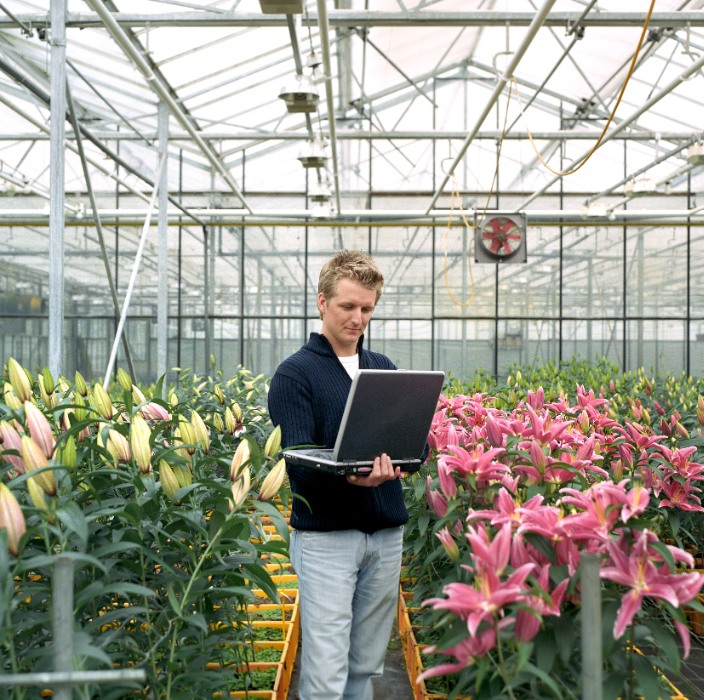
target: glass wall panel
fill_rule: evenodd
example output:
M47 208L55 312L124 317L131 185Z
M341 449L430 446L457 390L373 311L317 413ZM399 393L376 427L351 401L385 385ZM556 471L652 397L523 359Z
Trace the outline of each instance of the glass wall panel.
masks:
M599 320L579 319L562 321L561 340L563 361L575 356L593 363L600 358L605 358L615 363L620 367L624 366L623 349L623 322L616 320Z
M640 367L658 372L665 373L680 374L686 363L686 346L684 340L686 336L686 322L674 320L637 320L627 322L627 341L628 353L626 369L635 369Z
M635 231L629 228L627 238L627 262L626 267L627 301L627 316L646 317L684 317L687 313L687 258L686 229L682 227L646 228Z
M498 265L499 281L498 303L500 316L515 317L535 317L546 318L559 317L559 270L560 266L559 245L559 230L539 227L528 227L526 237L527 253L529 262L515 264L507 263Z
M387 355L397 367L405 369L430 369L432 365L432 323L427 321L395 320L385 321L377 319L372 320L368 328L367 339L367 348Z
M432 277L432 230L424 227L415 227L411 229L393 228L372 230L372 255L382 271L385 279L382 295L374 313L375 318L402 318L406 317L430 319L432 312L432 296L433 292Z
M493 320L449 320L441 319L436 321L436 333L434 343L435 348L434 369L441 369L457 378L467 378L479 369L492 373L494 362L494 349L495 325Z
M435 278L435 316L454 318L492 317L495 313L497 264L476 264L473 255L473 228L458 227L436 229Z
M623 276L623 230L616 227L580 228L565 229L563 236L563 263L562 279L563 289L562 312L566 317L587 318L609 317L616 318L622 316L624 299Z
M691 318L697 319L696 324L699 333L704 333L704 230L700 227L690 227L690 238L691 242L690 247L689 275L690 285L690 303L689 307ZM681 269L680 274L685 274L685 270Z

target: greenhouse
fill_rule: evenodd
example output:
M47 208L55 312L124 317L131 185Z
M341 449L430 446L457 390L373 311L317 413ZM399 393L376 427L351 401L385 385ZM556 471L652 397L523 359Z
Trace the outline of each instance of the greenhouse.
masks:
M0 678L0 698L153 698L234 697L335 700L323 660L311 671L313 648L338 649L315 610L325 583L303 574L305 535L327 533L334 539L325 575L332 578L349 532L374 541L403 525L392 595L378 632L404 669L399 698L496 700L704 698L704 261L704 89L704 0L0 0ZM367 451L361 470L302 466L288 448L314 445L333 449L348 399L367 377L399 369L411 380L442 376L407 466L385 448L387 435L406 438L421 389L402 403L395 387L363 411ZM395 700L376 661L363 671L364 690L350 689L362 654L348 638L340 651L343 697L368 700L373 676L377 699Z

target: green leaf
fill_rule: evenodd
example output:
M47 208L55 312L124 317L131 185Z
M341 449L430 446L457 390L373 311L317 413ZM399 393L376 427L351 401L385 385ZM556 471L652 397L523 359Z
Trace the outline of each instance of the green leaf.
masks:
M562 700L563 696L559 688L552 678L542 670L531 663L526 663L524 667L525 672L533 675L541 681L553 694L556 700Z
M622 697L628 675L625 670L615 670L605 676L602 684L603 700L618 700Z
M633 657L632 661L635 671L635 676L639 692L643 695L645 700L659 700L662 693L662 687L659 675L649 660L633 652Z
M178 618L183 618L182 605L176 593L172 583L168 581L167 586L167 593L166 597L169 604L171 608Z
M88 540L88 529L85 516L78 505L75 501L71 501L62 507L56 510L56 516L65 526L69 531L74 533L79 539L81 550L86 549Z

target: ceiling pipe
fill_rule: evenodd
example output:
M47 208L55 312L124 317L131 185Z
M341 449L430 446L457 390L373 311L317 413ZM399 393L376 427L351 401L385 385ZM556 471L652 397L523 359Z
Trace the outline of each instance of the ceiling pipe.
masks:
M211 147L194 127L170 92L156 76L149 65L136 49L124 31L105 7L101 0L86 0L87 4L99 15L108 32L142 74L158 97L168 106L170 112L190 136L218 174L219 174L242 203L245 209L251 213L250 207L231 175L221 162Z
M474 128L466 138L453 162L427 208L426 213L430 212L436 203L473 140L476 134L503 91L506 84L513 74L523 56L528 49L539 30L543 25L550 11L556 0L547 0L539 11L535 13L534 18L521 43L503 74L500 78L488 102L485 106L476 123Z
M674 209L636 209L608 212L598 216L586 215L583 209L559 210L530 210L526 212L530 226L567 223L588 227L639 223L651 225L661 221L685 225L691 222L690 217L699 212L700 208L690 210ZM237 225L297 226L308 222L310 212L298 209L257 209L250 213L242 208L201 208L191 210L206 224L213 222L225 225L231 220ZM350 224L366 225L395 223L401 226L419 224L447 226L449 211L445 209L437 209L426 212L422 210L389 210L372 211L364 209L346 210L344 217L335 221L323 220L322 225L330 226ZM49 221L48 212L44 210L19 209L0 209L0 225L26 225L28 221L37 226L47 226ZM98 213L103 220L118 220L123 224L142 226L148 212L143 209L126 208L114 209L103 208ZM66 226L90 224L86 219L67 214ZM170 224L179 224L183 216L173 211L168 213ZM475 210L465 210L466 218L471 221ZM461 219L457 218L453 226L463 226ZM482 210L482 214L493 214L493 210ZM698 218L697 222L704 220L703 216Z
M336 131L337 141L348 140L462 140L466 138L466 131L374 131L350 129ZM208 133L207 141L250 141L254 142L275 140L288 141L306 140L310 138L307 134L299 132L257 131L235 133L221 132ZM662 141L688 141L704 139L704 131L689 131L685 132L648 130L625 134L617 134L614 138L618 140L641 141L651 141L658 138ZM599 134L593 130L587 131L557 130L553 131L531 131L531 137L536 140L594 140ZM115 141L153 141L158 137L155 131L142 134L92 130L94 137L99 139ZM495 140L503 136L506 141L530 139L527 132L513 132L504 134L500 130L485 130L475 134L475 140ZM44 141L49 139L49 135L42 133L0 134L0 141ZM171 132L169 139L171 143L182 141L190 141L190 136L183 132ZM75 132L68 130L65 138L72 141L75 137Z
M618 124L612 131L604 135L600 147L635 122L641 115L645 113L692 75L700 70L704 65L704 57L701 57L693 63L681 73L659 92L647 101L623 121ZM518 209L523 209L529 204L545 192L560 179L559 175L550 178L545 185L535 192L518 207ZM591 149L573 160L573 163L579 163L591 153Z
M334 100L332 89L332 75L328 18L326 4L326 0L317 0L319 18L318 25L322 54L325 79L326 104L328 117L328 124L332 162L333 185L337 214L342 214L341 205L338 165L336 123Z
M515 27L528 27L533 23L535 12L484 11L454 12L408 11L385 12L335 10L325 14L330 27L486 27L509 24ZM176 13L141 13L118 12L114 13L115 22L121 26L130 28L159 27L214 27L221 28L244 27L261 28L286 26L285 15L265 15L261 13L230 12L222 13L193 11ZM544 25L564 29L578 22L585 27L642 27L645 12L598 12L582 19L582 12L558 11L546 18ZM653 12L650 23L650 27L682 28L701 25L702 17L701 11ZM0 30L25 26L46 26L48 22L48 13L18 14L14 16L0 17ZM67 28L94 28L101 26L101 21L93 15L85 13L70 13L66 24ZM310 12L305 22L311 26L316 26L321 22L321 18Z

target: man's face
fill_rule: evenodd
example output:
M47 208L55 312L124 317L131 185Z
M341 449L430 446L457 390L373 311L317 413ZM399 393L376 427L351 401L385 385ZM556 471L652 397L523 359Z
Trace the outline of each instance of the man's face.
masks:
M318 307L322 320L322 333L329 341L338 356L350 356L355 354L358 340L365 331L375 306L377 293L352 280L344 278L338 282L335 295L326 300L322 294L318 294Z

